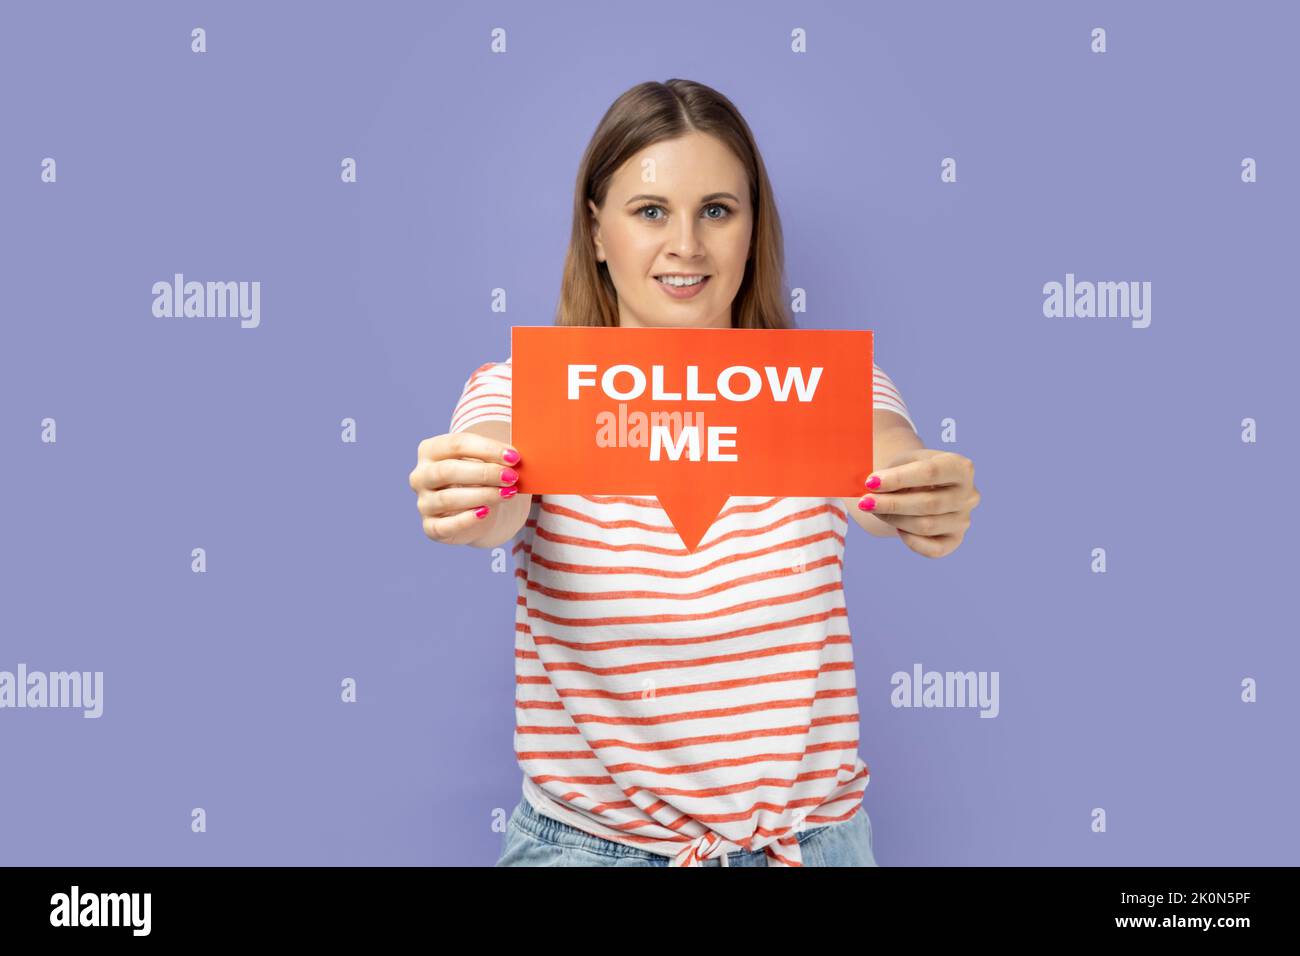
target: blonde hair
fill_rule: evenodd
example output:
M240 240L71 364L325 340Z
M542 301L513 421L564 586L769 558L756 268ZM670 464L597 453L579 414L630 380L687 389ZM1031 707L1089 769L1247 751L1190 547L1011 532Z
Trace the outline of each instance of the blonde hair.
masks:
M571 239L565 262L555 324L562 326L618 326L617 294L605 263L597 261L591 236L589 200L603 208L611 177L627 160L649 145L696 131L717 137L732 150L746 170L753 216L751 248L743 279L731 307L732 328L794 328L783 288L784 258L781 226L769 179L750 128L733 104L722 94L700 83L674 78L665 83L650 81L632 87L614 101L600 122L582 158L575 185Z

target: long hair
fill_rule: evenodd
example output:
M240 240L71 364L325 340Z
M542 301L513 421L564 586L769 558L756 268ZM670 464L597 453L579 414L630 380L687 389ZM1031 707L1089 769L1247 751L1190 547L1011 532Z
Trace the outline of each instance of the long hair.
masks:
M630 88L612 103L595 131L582 158L575 185L571 239L565 262L555 324L562 326L618 326L617 294L606 264L597 260L591 236L589 200L603 208L611 177L630 158L649 145L696 131L717 137L731 149L746 170L753 216L752 250L730 311L732 328L792 328L795 324L783 292L784 257L781 225L768 176L751 131L736 107L722 94L705 85L682 79L671 79L664 83L649 81Z

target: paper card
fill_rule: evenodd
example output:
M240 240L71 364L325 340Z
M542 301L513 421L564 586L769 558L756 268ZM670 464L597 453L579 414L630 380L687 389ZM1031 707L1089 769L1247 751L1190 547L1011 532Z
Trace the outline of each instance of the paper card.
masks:
M688 551L693 552L731 496L859 497L872 468L873 334L870 330L771 330L516 326L512 328L512 445L521 453L520 493L656 496Z

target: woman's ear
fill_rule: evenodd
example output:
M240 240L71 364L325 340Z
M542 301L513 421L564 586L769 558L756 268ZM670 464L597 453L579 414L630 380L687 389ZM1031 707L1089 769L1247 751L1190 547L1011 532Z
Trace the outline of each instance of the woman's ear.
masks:
M602 243L600 239L599 210L589 198L587 202L591 215L590 223L591 235L594 246L597 261L604 261L605 257Z

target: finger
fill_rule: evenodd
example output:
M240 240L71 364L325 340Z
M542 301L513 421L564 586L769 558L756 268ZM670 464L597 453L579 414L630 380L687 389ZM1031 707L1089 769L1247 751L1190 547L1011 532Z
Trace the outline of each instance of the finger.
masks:
M938 537L962 531L969 527L970 519L967 512L955 511L942 514L918 515L897 514L880 516L899 531L904 531L914 535L926 537Z
M899 537L908 548L926 557L933 558L939 558L952 551L957 539L957 535L945 535L933 537L916 535L899 529Z
M938 515L962 510L966 500L966 494L960 486L946 486L927 491L911 490L880 494L872 492L859 499L858 507L884 519L893 515Z
M973 470L967 458L949 451L902 464L873 473L867 479L866 486L870 491L889 492L922 486L943 486L966 481ZM873 484L878 478L878 484Z
M421 492L417 499L417 506L422 516L429 517L437 517L456 514L468 510L472 511L483 506L493 507L514 496L517 490L512 487L495 488L480 486L455 486L436 490L426 490Z
M459 514L442 517L425 517L423 521L424 530L427 536L435 540L453 543L462 538L468 538L483 519L478 516L471 510Z
M468 458L513 465L517 465L521 459L519 452L507 443L470 431L463 431L426 438L420 443L417 456L419 461L455 458Z
M454 458L422 462L412 471L411 486L416 492L454 486L516 486L520 479L520 471L515 467L472 459L460 459Z

